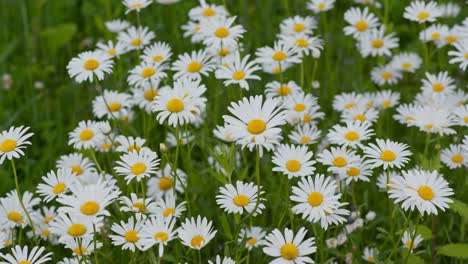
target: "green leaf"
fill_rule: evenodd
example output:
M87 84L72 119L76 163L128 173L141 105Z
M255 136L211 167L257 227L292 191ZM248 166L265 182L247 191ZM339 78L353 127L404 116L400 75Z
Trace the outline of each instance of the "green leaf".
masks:
M437 254L446 256L451 257L466 259L468 259L468 244L456 243L452 244L448 244L438 248L437 250Z
M466 220L468 220L468 205L461 201L454 199L452 204L450 204L450 209L451 209L459 214L460 214L460 216Z
M408 259L407 263L416 264L425 264L425 263L424 259L417 255L416 255L413 254L409 256Z
M46 43L48 48L55 51L63 46L67 43L71 41L72 37L76 34L77 28L74 23L68 23L66 24L62 24L54 27L50 27L46 29L41 32L41 36Z

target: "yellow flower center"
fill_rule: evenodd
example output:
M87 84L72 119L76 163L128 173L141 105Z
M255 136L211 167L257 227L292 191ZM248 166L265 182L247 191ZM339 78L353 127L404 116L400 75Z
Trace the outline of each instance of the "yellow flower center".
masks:
M288 96L286 95L290 94L291 90L287 85L283 85L277 89L277 91L278 95L283 96Z
M132 206L136 208L137 208L138 212L141 213L146 213L147 211L147 209L143 202L134 202Z
M88 129L83 129L85 130L82 130L79 136L82 141L87 141L93 138L94 134L92 130Z
M153 57L153 61L156 62L160 62L165 59L164 58L164 57L160 55L157 55Z
M135 150L139 153L140 149L141 149L141 147L135 144L133 145L131 145L127 148L128 152L131 152Z
M114 49L109 49L108 51L108 55L113 56L117 54L117 51Z
M307 136L303 136L300 140L300 141L302 144L306 144L310 142L311 140L311 138Z
M360 138L358 133L354 131L350 131L345 134L345 138L350 141L355 141L359 139Z
M273 69L273 73L277 74L282 72L281 68L280 67L276 67L274 68Z
M296 104L294 107L294 110L297 112L301 112L305 110L306 106L305 108L305 104L301 103L298 103L300 104Z
M225 38L229 35L229 31L228 29L224 27L220 27L215 30L215 36L219 38Z
M407 121L414 121L415 120L414 117L410 116L406 116L405 119Z
M44 217L44 223L46 223L46 224L53 220L55 218L52 216L48 216Z
M66 184L62 182L60 182L58 183L54 186L52 190L54 194L58 195L58 194L62 193L65 189L66 188Z
M78 176L82 174L84 172L82 168L78 165L73 165L71 168L72 173L76 174Z
M391 162L395 160L396 158L396 153L391 150L386 150L381 153L381 159L386 162Z
M210 17L215 15L216 13L217 12L213 9L211 8L207 8L203 10L202 15L206 17Z
M18 223L22 221L23 219L22 215L18 212L16 211L12 211L8 213L7 218L12 221Z
M306 114L303 116L303 123L307 123L311 121L311 119L312 119L310 115Z
M392 103L391 102L390 100L384 100L382 103L383 106L386 107L390 107Z
M464 122L468 124L468 116L465 116L464 118Z
M5 153L8 152L12 151L16 148L17 144L17 142L15 140L11 139L5 139L0 145L0 151Z
M44 237L48 237L50 235L50 231L48 229L44 229L43 231L42 229L41 235Z
M116 112L120 110L121 108L121 103L117 102L113 102L108 105L109 111L114 112Z
M368 262L375 262L375 258L373 256L369 256L367 259Z
M247 244L251 246L255 245L257 241L256 239L252 237L252 239L251 237L248 241L247 239Z
M383 40L379 39L376 39L372 41L372 46L375 48L381 48L384 44Z
M91 216L96 214L99 211L100 207L98 203L94 201L88 201L84 203L83 204L80 209L81 213L82 213L85 215Z
M138 232L135 230L130 230L125 233L125 237L126 241L130 243L134 243L138 242L140 238L139 239Z
M230 54L230 50L228 49L222 48L218 51L218 55L222 57L224 57Z
M308 197L308 202L311 206L316 207L322 204L323 200L323 195L319 192L312 192Z
M194 61L194 62L189 63L187 66L187 71L191 73L195 73L200 71L202 68L202 64L199 62Z
M366 21L362 20L361 20L357 22L355 26L358 31L362 32L368 29L368 23Z
M384 72L382 73L382 77L384 80L388 80L392 78L393 76L393 74L389 72Z
M236 71L235 73L234 71L232 78L235 80L242 80L244 79L246 75L245 72L241 71Z
M345 158L341 156L338 156L334 158L333 162L332 162L334 166L339 167L343 167L347 165L348 164L346 159Z
M170 177L166 176L164 177L162 177L159 182L159 186L161 190L166 191L170 189L171 189L172 185L172 179Z
M89 71L92 71L98 68L99 66L99 62L97 60L93 59L89 59L87 60L86 60L84 64L84 68Z
M75 223L76 224L72 224L68 229L68 234L73 237L79 237L85 234L87 230L87 229L83 224Z
M233 201L235 205L240 207L244 207L249 204L249 199L246 195L240 194L234 197Z
M456 36L448 36L447 35L446 40L448 43L453 43L457 41L457 40Z
M464 56L466 60L468 60L468 52L467 53L466 52Z
M158 232L154 235L154 239L163 242L167 241L169 237L168 233L164 232Z
M296 258L298 256L299 252L298 248L293 244L291 243L287 243L283 245L280 250L280 253L283 258L287 260L292 260Z
M193 247L197 247L197 248L201 247L202 243L203 244L205 240L202 236L198 235L196 236L194 236L191 240L191 244Z
M354 177L359 175L360 174L360 170L358 168L354 167L350 167L347 171L348 172L346 172L348 176Z
M23 261L19 261L18 264L32 264L30 261L26 260L21 260Z
M78 247L74 249L73 252L78 255L83 255L87 253L87 249L83 247Z
M296 32L300 32L304 30L305 29L305 25L301 23L297 23L293 26L293 30Z
M130 7L133 9L138 9L142 7L142 4L138 3L134 4Z
M103 143L101 146L101 147L103 150L107 150L111 148L111 145L108 143Z
M141 162L138 162L134 164L131 168L131 170L132 174L137 175L144 174L142 173L146 172L146 170L147 168L145 164Z
M432 200L434 196L434 192L433 192L432 188L426 185L422 185L424 186L419 187L418 192L419 196L423 199L427 201L430 200Z
M442 35L438 32L436 32L432 34L431 37L432 40L435 40L441 37L439 36Z
M130 43L132 46L140 46L142 44L142 40L139 38L134 38L136 39L132 39Z
M346 109L351 109L355 107L357 105L354 103L347 103L345 106Z
M429 17L430 15L428 12L424 11L420 12L417 16L417 17L419 20L423 20Z
M358 114L352 119L355 121L361 121L363 122L367 120L366 116L362 114Z
M307 40L303 38L298 39L296 41L296 45L303 48L308 47L309 44Z
M402 68L406 70L410 69L412 65L409 63L402 63Z
M320 10L324 10L326 7L327 6L323 3L321 3L318 5L318 9Z
M178 113L184 110L184 105L183 101L177 98L172 98L174 99L170 99L167 104L167 110L171 112L172 113Z
M146 90L144 94L144 98L148 101L152 102L154 98L158 95L158 91L155 89L150 89Z
M173 208L166 208L163 212L164 217L167 217L174 214L175 213L175 209Z
M248 132L252 134L257 135L265 131L266 127L266 123L263 120L259 119L253 119L248 123L247 128Z
M291 172L296 172L300 170L301 168L301 163L297 160L289 160L286 164L286 169Z
M274 59L272 60L278 61L282 61L286 59L287 58L287 54L285 52L281 51L278 51L274 53L272 57Z
M456 155L452 156L452 160L453 162L459 164L457 163L462 163L464 159L462 155L460 154L454 154Z
M439 83L435 83L432 87L433 91L436 92L442 92L444 89L445 88L443 84Z
M156 70L155 69L151 67L146 67L148 68L144 68L141 75L144 78L148 78L152 76L156 73Z

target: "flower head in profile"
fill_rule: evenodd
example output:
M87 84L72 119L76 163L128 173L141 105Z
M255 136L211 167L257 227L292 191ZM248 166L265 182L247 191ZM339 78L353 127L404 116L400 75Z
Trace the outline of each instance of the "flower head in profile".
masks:
M125 5L126 9L127 7L126 14L132 11L140 12L142 9L150 5L153 1L151 0L124 0L121 2Z

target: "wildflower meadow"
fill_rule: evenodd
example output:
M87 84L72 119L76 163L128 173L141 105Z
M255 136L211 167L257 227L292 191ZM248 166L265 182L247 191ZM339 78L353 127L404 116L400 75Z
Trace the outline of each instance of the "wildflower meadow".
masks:
M223 264L386 263L468 263L468 2L461 0L68 0L0 0L0 207L0 264L197 263Z

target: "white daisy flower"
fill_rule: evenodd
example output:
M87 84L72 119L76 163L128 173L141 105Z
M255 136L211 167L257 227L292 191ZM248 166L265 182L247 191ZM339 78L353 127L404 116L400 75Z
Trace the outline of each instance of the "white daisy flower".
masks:
M421 57L416 53L406 52L402 52L397 55L395 55L390 63L391 66L396 69L400 71L413 73L418 69L421 67L422 61Z
M82 215L74 214L70 214L60 213L54 220L50 222L50 232L55 235L59 236L59 242L63 242L69 239L91 237L93 233L93 223L97 229L101 224L97 222L102 221L102 218L95 219Z
M24 227L34 223L30 223L27 214L31 215L35 215L33 207L40 203L40 199L36 198L32 199L32 193L26 191L22 195L22 201L26 211L26 213L21 204L16 190L15 190L8 193L6 197L0 198L0 222L3 224L4 228Z
M341 179L345 181L348 185L353 181L363 181L368 182L370 181L369 177L372 176L373 172L372 167L369 161L367 161L362 158L361 157L361 161L356 163L351 166L348 167L346 171L341 171L339 175Z
M307 9L312 10L315 14L327 11L333 8L336 0L310 0L307 4Z
M348 122L357 122L355 121L363 122L367 122L372 123L377 121L379 112L374 108L360 107L356 107L358 108L353 108L349 110L344 111L341 116L341 121L345 123Z
M420 40L424 42L437 41L449 31L449 27L447 25L439 24L433 24L424 30L420 32L419 37Z
M239 234L238 243L240 244L244 244L247 249L250 250L254 248L259 247L264 245L266 241L265 240L266 232L260 227L253 226L251 227L247 227L240 230Z
M310 145L316 143L321 137L321 132L316 126L307 124L306 125L300 126L296 126L294 130L290 132L289 138L293 143L297 144L306 145Z
M409 249L411 253L412 251L418 247L419 244L423 241L423 237L419 234L415 234L415 231L411 232L407 231L405 231L402 238L401 242L403 243L403 247Z
M232 142L236 140L232 137L232 127L228 125L226 126L220 126L218 125L213 131L213 133L217 138L222 140L226 142Z
M283 102L283 106L286 111L287 120L290 124L294 124L301 123L308 124L306 123L314 124L316 120L324 117L324 112L319 112L320 108L318 102L318 98L310 94L300 93L294 96L289 96L285 98Z
M435 109L431 107L420 107L415 111L414 116L414 121L411 123L422 131L429 133L435 133L441 135L445 135L456 134L456 131L449 127L456 125L454 117L450 112L443 109Z
M131 96L126 93L120 93L116 91L110 90L104 90L102 94L96 97L93 101L93 113L97 118L101 118L105 117L109 119L114 119L112 118L120 119L127 114L128 109L131 108Z
M313 30L317 28L317 22L313 17L309 16L302 17L300 16L295 16L293 17L287 18L282 21L280 25L280 31L282 35L286 35L289 36L298 34L307 35L311 35Z
M150 151L150 149L144 145L146 141L145 139L139 137L135 137L127 136L120 135L115 138L115 143L118 145L116 151L118 152L122 152L129 153L135 151L139 153L141 150L146 151Z
M359 94L354 92L349 92L351 93L342 93L334 96L333 103L333 109L337 111L342 112L346 110L348 110L359 107L363 107L365 106L365 102L363 94Z
M298 86L294 81L290 81L286 83L282 83L275 81L266 84L265 94L266 98L283 97L290 96L294 96L302 92L301 87Z
M42 177L43 182L37 186L37 192L42 196L44 196L44 201L49 202L62 195L66 193L70 187L76 180L76 179L71 169L58 169L57 173L53 170L47 173L47 175Z
M101 248L103 244L102 243L98 241L95 243L92 237L87 237L80 239L80 241L77 240L79 239L69 239L65 240L62 244L67 248L72 250L74 256L88 256L92 254L95 250Z
M128 21L119 19L113 19L115 20L106 21L105 24L106 28L111 32L116 33L118 33L126 29L130 26L130 23Z
M365 247L363 252L362 259L370 263L372 263L376 262L377 258L376 250L375 248Z
M127 14L132 11L140 12L140 10L150 5L153 1L149 0L123 0L122 2L125 6L126 7L126 11L125 13Z
M392 65L382 65L384 66L380 66L374 67L371 71L371 76L372 82L380 86L387 84L391 85L396 84L402 79L402 75L400 70Z
M451 144L448 148L442 149L440 158L441 162L451 169L454 169L462 167L468 165L468 152L464 151L462 145L455 145Z
M184 192L184 187L187 183L187 174L178 168L174 170L171 165L167 163L163 169L159 169L156 173L156 177L151 177L147 182L147 188L148 196L152 196L155 200L159 200L163 196L175 193L174 192L174 187L177 192L182 193Z
M145 61L148 63L162 63L169 62L172 56L172 53L171 48L166 42L158 41L160 42L156 42L151 45L146 47L143 51L143 53L141 57L143 61Z
M362 147L362 142L370 139L374 135L373 130L369 122L361 122L347 122L345 126L342 126L338 124L332 127L327 136L330 143L339 145L348 146L354 148L358 147Z
M97 147L101 141L101 138L104 137L98 126L97 122L89 120L84 121L80 121L77 128L76 128L71 132L69 134L69 139L68 144L73 146L76 149L91 149Z
M468 105L464 105L458 107L452 111L452 114L454 118L454 121L457 125L462 126L468 126Z
M308 150L307 146L303 146L285 145L283 144L278 146L272 159L273 164L277 165L271 171L278 171L288 176L289 179L296 177L301 177L305 176L310 175L315 171L314 165L316 162L312 160L313 152Z
M207 4L205 0L200 0L200 5L191 9L189 12L189 16L191 20L195 20L197 21L209 19L216 19L220 18L225 17L229 14L228 13L224 6L221 5Z
M236 264L236 263L233 259L229 257L225 257L221 259L222 258L218 255L217 254L215 262L213 262L209 260L208 259L208 264Z
M181 26L181 27L184 32L182 37L186 38L190 37L190 39L193 44L200 43L202 42L204 38L204 34L202 34L202 24L199 22L189 20L186 24L185 24Z
M446 45L456 45L454 44L461 40L462 41L468 37L468 30L467 28L463 26L456 25L446 31L444 31L440 38L436 39L435 43L438 48L444 47Z
M426 72L426 79L423 79L422 82L423 83L422 88L423 93L434 95L446 95L454 92L455 88L456 88L455 83L454 85L455 80L449 76L447 71L437 73L433 74Z
M325 230L327 230L329 226L334 225L340 225L347 222L348 221L347 219L350 214L350 211L345 209L340 208L340 207L348 205L348 203L338 203L337 202L336 207L330 209L330 212L325 213L325 216L320 217L320 223L321 227Z
M31 145L31 142L27 140L34 134L32 133L28 133L29 127L20 126L22 127L11 127L7 130L1 131L0 134L0 166L6 159L11 160L14 158L18 158L26 153L22 152L26 147L26 145Z
M160 91L166 89L171 89L167 86L161 87L159 87L159 82L158 82L154 84L147 84L140 87L136 87L132 88L132 103L137 106L141 109L145 110L148 114L150 114L154 99L158 96Z
M192 217L185 220L178 229L177 233L180 240L181 240L182 244L186 246L196 250L200 250L213 239L217 231L212 229L212 222L207 220L204 216L203 218L199 215L196 219Z
M5 261L0 263L5 264L30 264L28 263L35 264L39 264L47 262L51 260L52 252L46 252L46 247L37 247L39 246L34 247L29 250L28 246L21 247L20 245L16 245L15 247L11 249L11 253L4 254L0 253L0 257Z
M187 77L193 79L200 79L202 75L207 77L209 73L215 69L215 63L210 56L209 57L206 50L200 50L198 51L192 51L189 55L189 53L180 54L177 59L172 65L171 70L175 71L173 78L176 80L182 77Z
M97 43L97 50L101 51L104 53L105 53L111 57L115 57L117 58L121 55L125 54L126 52L126 47L124 43L118 42L114 43L114 42L110 40L106 42L101 42Z
M129 250L133 252L137 249L142 251L146 249L149 245L148 241L142 238L142 233L145 229L145 218L142 214L137 214L129 218L127 222L121 221L120 220L120 224L114 223L111 228L114 235L108 235L112 240L112 244L115 246L122 246L122 250Z
M146 27L136 27L132 26L124 31L119 32L118 37L118 41L124 43L128 51L139 49L143 49L143 47L149 44L150 44L151 40L155 38L155 34Z
M176 198L173 192L167 192L164 196L160 197L158 201L156 202L157 210L156 216L161 215L165 218L176 218L176 219L181 217L182 213L186 211L185 201L178 204L176 204Z
M73 154L65 155L61 156L59 160L57 162L56 167L65 171L71 169L71 171L74 175L78 177L82 175L94 174L96 171L95 165L91 160L86 157L83 157L83 154L79 153L71 153Z
M365 156L368 160L372 162L372 167L375 168L383 165L384 169L396 167L399 168L403 167L403 165L409 161L409 157L413 154L408 149L408 145L402 143L394 142L390 140L376 139L376 144L372 143L365 147L363 149Z
M453 2L446 2L448 3L443 3L439 4L439 8L443 9L442 10L442 16L445 17L457 17L459 14L461 10L461 6Z
M391 49L398 48L399 44L398 43L399 39L395 35L397 33L392 33L385 35L385 26L380 26L382 27L370 30L361 36L359 40L358 46L362 56L365 57L370 56L374 57L381 56L391 56Z
M400 105L396 108L396 110L397 114L392 117L400 123L409 126L414 126L413 121L415 120L415 116L417 108L415 105L404 104Z
M143 86L147 85L157 87L160 80L167 77L167 75L164 71L169 67L164 63L156 63L144 61L139 65L135 66L134 68L129 71L129 76L127 77L127 81L130 86Z
M468 66L468 40L463 40L454 44L454 49L455 47L456 51L452 51L454 50L448 52L448 55L454 57L450 59L449 63L452 64L459 64L460 70L461 68L464 72Z
M437 3L432 1L426 2L420 0L412 1L410 5L405 7L405 11L404 12L403 17L409 20L418 22L419 23L429 22L433 22L442 15L442 10L438 7Z
M215 47L230 46L238 44L237 43L242 37L245 30L242 25L233 25L236 18L235 16L233 17L222 17L218 19L206 20L202 20L202 34L205 36L203 42L207 46Z
M342 173L347 171L350 167L355 165L355 164L360 162L360 158L354 150L350 150L345 146L340 147L333 147L329 150L325 150L318 155L317 160L324 165L330 166L326 171L337 173Z
M398 172L394 171L389 171L387 170L378 175L377 180L377 187L378 187L380 191L382 191L386 192L386 191L391 188L387 185L389 184L392 184L396 182L395 180L396 178L397 177L402 175Z
M124 212L129 212L145 214L154 214L158 211L156 203L152 198L139 198L136 193L132 193L131 192L130 197L124 196L120 197L119 200L121 205L120 210Z
M226 86L233 84L238 84L242 88L249 91L249 85L247 80L260 80L259 76L252 74L256 71L261 69L254 61L248 62L250 56L248 55L241 59L240 55L237 51L233 58L224 62L223 66L221 66L216 70L215 75L217 79L226 79L223 84Z
M77 57L70 60L67 66L67 69L69 76L79 83L86 81L93 82L95 76L100 81L104 79L105 74L109 74L112 73L112 68L114 63L109 55L105 54L100 51L88 51L80 53Z
M400 93L392 91L393 90L381 90L376 93L375 98L375 104L376 108L381 109L385 109L393 107L399 103L400 97Z
M298 263L296 264L314 263L314 261L308 256L316 252L315 241L313 237L304 240L307 230L303 227L299 229L299 230L295 236L293 231L287 228L284 229L284 236L279 229L275 229L267 235L266 240L265 247L263 248L263 252L268 255L276 259L271 262L276 263Z
M295 46L289 45L282 41L276 41L273 47L264 47L258 48L255 54L257 58L256 59L257 62L263 64L275 64L282 69L285 64L301 63L300 55L297 52Z
M373 29L377 28L380 24L379 20L372 12L371 14L366 6L364 9L354 7L347 10L344 14L344 19L349 25L344 28L345 35L351 35L355 38L362 37L366 33Z
M261 186L257 186L253 183L244 183L238 180L235 185L231 184L227 184L219 188L219 193L221 194L216 195L216 201L218 205L228 213L237 213L241 214L245 212L244 211L255 216L262 213L262 210L265 209L265 205L261 202L266 199L259 197L265 192L261 190Z
M160 257L162 257L164 253L164 247L167 246L170 241L176 238L176 231L174 228L176 221L170 218L169 219L162 217L157 217L155 218L151 218L147 220L143 229L141 233L142 240L145 245L145 250L150 248L157 244L159 244L158 252Z
M145 150L138 152L135 150L128 153L123 154L120 158L120 160L116 162L114 169L119 175L124 176L128 185L134 178L138 183L144 178L149 177L154 174L155 174L159 164L160 159L158 159L158 154L150 150Z
M295 46L297 52L301 54L301 56L307 56L310 54L320 54L324 44L322 39L318 36L311 36L304 34L298 34L294 35L281 35L279 36L282 41L286 43L286 45Z

